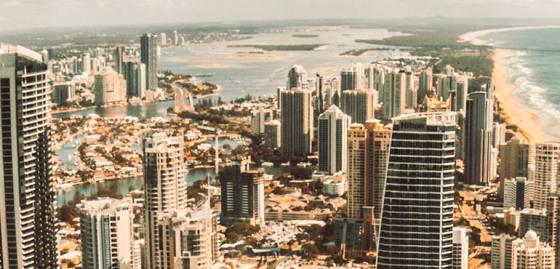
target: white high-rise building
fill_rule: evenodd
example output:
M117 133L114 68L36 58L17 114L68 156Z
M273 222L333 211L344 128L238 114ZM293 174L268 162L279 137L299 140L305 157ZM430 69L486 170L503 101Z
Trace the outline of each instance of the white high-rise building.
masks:
M500 234L502 235L492 237L491 258L491 269L510 269L515 267L512 267L512 243L515 239L515 237L505 234Z
M333 105L320 115L318 119L318 151L319 155L318 168L319 172L325 172L329 174L334 174L342 171L346 171L348 154L347 149L347 130L351 122L350 117L342 112L339 108Z
M96 200L84 201L78 206L80 213L80 236L82 252L82 267L85 269L131 268L133 262L132 258L133 236L133 222L132 201L130 198L121 200L106 198Z
M534 208L538 209L542 209L546 208L546 203L547 197L550 192L556 192L560 173L560 143L539 143L536 146L535 167L536 166L534 178L535 186Z
M555 269L555 254L553 248L549 245L540 241L538 235L533 231L528 231L523 239L518 239L512 242L512 261L511 268L524 269Z
M0 128L2 149L0 153L1 172L0 181L0 268L10 269L57 268L56 225L54 210L54 198L51 174L52 170L51 153L50 96L50 84L47 76L48 70L40 54L20 46L14 46L0 43Z
M272 119L272 111L269 109L259 108L261 109L253 110L251 113L251 130L253 134L263 134L265 130L265 123L270 120Z
M126 81L122 75L111 69L110 69L102 73L95 75L95 81L94 85L95 93L95 101L97 105L109 105L121 103L126 102L126 87L127 89Z
M453 232L453 196L454 192L456 123L455 113L444 112L440 113L425 113L404 115L393 119L393 127L386 180L378 248L377 269L394 268L452 268Z
M463 227L453 227L453 264L452 269L468 269L468 247L469 249L468 237L466 233L466 229Z
M166 46L167 44L167 37L166 33L162 32L159 37L160 37L160 45L162 46Z
M495 122L493 125L493 138L492 143L493 147L497 149L501 146L505 144L506 144L506 124L502 123Z
M91 66L92 66L90 54L88 53L84 53L82 56L82 72L86 74L90 74L91 72Z
M165 268L169 261L166 257L166 250L159 247L163 246L160 243L163 239L158 231L158 224L160 215L165 214L170 214L178 210L186 210L187 198L186 178L187 172L184 160L184 149L183 142L181 137L170 137L163 133L156 133L144 140L143 146L144 158L145 213L145 237L147 248L147 269Z

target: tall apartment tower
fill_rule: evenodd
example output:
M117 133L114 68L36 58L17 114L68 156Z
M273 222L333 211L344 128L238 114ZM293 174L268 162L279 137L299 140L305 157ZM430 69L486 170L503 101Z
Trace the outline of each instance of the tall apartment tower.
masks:
M2 162L0 180L0 268L57 268L56 227L53 204L54 200L51 176L51 144L49 119L50 103L50 88L47 76L47 67L40 54L19 46L0 44L0 101L1 141L3 149L0 153Z
M115 200L117 199L104 198L98 200L84 201L78 206L80 218L80 236L82 252L82 265L84 269L132 268L132 248L134 239L133 234L133 222L132 199Z
M307 73L303 67L299 65L294 65L290 70L288 74L288 77L287 90L290 90L295 88L304 89L308 89Z
M466 233L466 229L463 227L453 227L453 264L452 269L468 269L468 247L469 249L468 237Z
M492 174L490 170L492 144L493 120L493 109L494 103L493 98L488 91L480 91L469 94L467 101L467 113L465 127L465 183L471 185L483 185L488 184Z
M161 248L161 244L159 244L162 239L158 230L159 216L163 214L169 214L178 210L186 209L187 197L186 179L187 171L184 160L184 151L182 138L178 137L169 137L164 133L156 133L143 141L144 161L145 213L145 227L147 251L147 269L166 268L164 264L169 264L169 261L165 259L165 250Z
M297 88L286 90L282 90L281 93L281 142L282 152L289 156L304 156L310 154L312 151L313 129L313 116L312 95L311 91Z
M221 194L221 221L227 223L244 222L262 224L264 223L264 192L263 171L259 170L251 170L249 166L251 161L245 160L239 165L234 165L226 166L220 174Z
M341 107L342 111L351 117L352 123L358 123L365 124L366 121L375 118L375 109L377 108L378 96L377 91L371 90L359 89L361 90L347 90L342 93L342 101Z
M391 72L387 73L384 77L385 79L382 91L380 93L380 99L383 104L382 108L383 114L384 119L389 120L400 115L405 112L406 106L406 73L402 70L395 69Z
M121 45L117 45L115 48L113 56L114 56L115 70L117 72L124 75L124 61L125 51L125 47Z
M266 122L264 125L264 136L265 144L271 146L275 148L280 148L281 144L281 125L279 121L277 120L273 120Z
M95 93L95 99L96 105L107 105L126 102L126 94L127 82L122 75L113 70L110 69L106 71L95 75L95 81L94 85Z
M346 171L348 154L347 149L347 130L350 124L350 117L342 112L339 108L333 105L319 116L318 121L318 153L319 157L318 166L318 170L332 175L341 171Z
M500 162L499 166L500 170L499 174L501 179L504 179L520 177L528 177L528 170L529 161L530 145L526 142L522 141L519 137L514 137L505 144L499 146Z
M393 120L393 127L386 180L379 241L377 263L377 268L452 268L453 232L453 201L455 141L456 123L455 114L447 112L434 113L411 114L398 117Z
M420 73L419 78L419 85L417 95L417 101L419 104L423 103L426 96L428 95L432 95L433 91L433 72L431 68L428 68Z
M516 268L512 266L512 243L516 238L507 234L500 234L502 235L492 237L491 254L491 269L505 269Z
M139 62L124 62L124 76L126 80L127 87L126 94L128 98L136 97L143 98L146 90L146 64Z
M146 89L153 90L157 89L158 85L157 70L158 72L158 52L157 54L158 47L158 43L157 36L151 33L147 33L142 36L140 41L141 45L141 62L146 65Z
M534 231L530 231L525 234L523 239L518 239L512 242L512 261L511 268L518 268L527 269L531 268L548 269L555 269L555 254L551 246L540 241L538 236Z
M536 145L535 156L535 171L534 180L535 184L534 203L534 208L539 209L546 209L546 202L548 194L552 192L556 192L560 173L560 143L539 143Z

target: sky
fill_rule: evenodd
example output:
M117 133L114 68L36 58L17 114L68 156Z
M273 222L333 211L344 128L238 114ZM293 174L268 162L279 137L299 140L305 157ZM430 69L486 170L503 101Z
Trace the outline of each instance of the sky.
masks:
M560 0L0 0L0 30L9 30L26 28L105 25L210 22L297 19L365 19L415 17L485 17L520 18L560 18Z

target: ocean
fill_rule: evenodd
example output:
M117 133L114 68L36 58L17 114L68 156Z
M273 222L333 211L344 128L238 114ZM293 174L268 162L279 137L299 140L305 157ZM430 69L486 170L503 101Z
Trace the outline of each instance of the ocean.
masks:
M507 71L507 78L514 87L513 94L526 108L539 117L540 124L543 125L549 136L556 139L560 139L560 29L528 29L520 30L496 32L477 37L487 44L502 49L507 49L507 53L503 54L503 62Z

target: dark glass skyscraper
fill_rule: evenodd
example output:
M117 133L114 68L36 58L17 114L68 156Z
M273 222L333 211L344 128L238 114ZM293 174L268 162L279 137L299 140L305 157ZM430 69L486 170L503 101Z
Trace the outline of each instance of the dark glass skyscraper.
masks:
M147 33L141 36L141 62L146 65L146 88L152 90L156 89L158 86L158 80L157 76L158 62L157 48L158 44L156 35L149 33Z
M49 113L50 106L49 83L47 76L47 66L43 63L41 55L23 47L0 44L0 121L1 125L0 136L2 148L0 152L0 247L0 268L57 268L57 255L55 235L55 222L53 203L54 198L52 189L51 174Z

